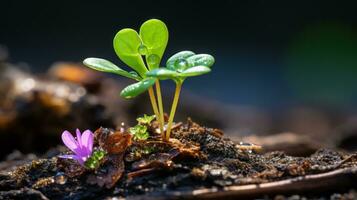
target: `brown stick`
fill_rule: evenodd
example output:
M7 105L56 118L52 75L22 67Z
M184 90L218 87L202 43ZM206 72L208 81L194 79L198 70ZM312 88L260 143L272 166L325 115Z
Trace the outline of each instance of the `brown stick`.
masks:
M165 198L176 199L248 199L260 197L266 195L289 194L300 194L310 192L318 193L321 194L322 192L329 191L347 190L357 186L357 167L353 167L351 168L339 169L321 174L309 175L278 181L266 183L234 186L230 186L222 188L217 188L217 187L206 189L201 189L190 191L175 192L164 194ZM161 199L157 197L154 199Z

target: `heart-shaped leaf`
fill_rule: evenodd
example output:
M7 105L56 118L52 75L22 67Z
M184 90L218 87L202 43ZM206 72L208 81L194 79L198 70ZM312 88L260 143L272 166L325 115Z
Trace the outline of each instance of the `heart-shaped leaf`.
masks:
M123 89L120 94L123 97L128 99L131 98L135 97L140 94L144 92L154 84L156 79L154 78L145 78L139 82L132 84Z
M145 72L146 74L147 70L144 63L142 58L138 50L142 42L138 34L135 30L127 28L119 31L115 36L113 42L114 49L116 53L122 61L137 72L141 77L145 77Z
M208 73L212 70L208 67L204 66L196 66L194 67L188 68L188 69L178 74L182 77L189 77L196 76Z
M136 80L140 80L140 77L135 73L137 72L130 72L130 73L120 68L111 62L107 60L99 58L86 58L83 62L83 64L90 68L98 71L112 73L116 74L129 78Z
M169 69L177 71L182 69L183 66L180 63L185 61L188 57L195 55L195 53L191 51L182 51L180 52L175 54L168 59L166 63L166 67Z
M191 56L187 58L186 59L190 67L198 66L202 66L211 67L214 63L215 62L214 57L208 54L199 54Z
M154 77L162 80L171 79L175 79L179 77L179 73L175 72L177 71L170 70L166 68L156 68L158 69L154 69L146 73L147 76L150 77Z
M141 27L140 28L140 36L143 43L147 49L146 58L150 70L158 67L168 42L168 37L169 35L168 30L165 24L161 21L157 19L152 19L143 23ZM150 55L155 55L159 57L158 61L154 62L149 62L148 58L149 58Z

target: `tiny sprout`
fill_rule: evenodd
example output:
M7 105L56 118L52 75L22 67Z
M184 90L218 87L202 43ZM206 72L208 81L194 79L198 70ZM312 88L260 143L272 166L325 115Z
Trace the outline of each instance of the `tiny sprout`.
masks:
M135 126L130 128L129 131L133 136L133 139L136 140L147 140L149 137L149 133L147 131L147 127L143 125L138 124L136 125Z
M120 30L115 36L113 42L114 49L120 60L133 70L128 72L120 68L111 62L100 58L87 58L82 62L88 67L98 71L112 73L132 79L138 82L128 86L121 91L120 95L125 98L133 98L146 91L148 91L152 107L159 124L160 131L162 135L162 139L168 141L170 137L172 125L178 102L182 84L187 78L205 74L211 71L210 67L214 64L214 59L211 55L205 54L196 54L191 51L183 51L175 54L167 60L166 67L159 67L162 58L168 42L168 30L164 22L156 19L152 19L143 23L140 28L139 33L133 29L127 28ZM165 80L170 79L176 83L175 93L168 121L166 134L164 131L164 114L160 84L159 80ZM152 116L148 119L140 119L139 124L130 129L135 139L148 139L147 127L142 125L149 124L148 120L153 120ZM152 90L154 84L156 91Z
M147 115L145 113L143 117L136 118L138 119L135 120L137 120L139 124L146 125L150 124L151 122L155 117L155 115Z

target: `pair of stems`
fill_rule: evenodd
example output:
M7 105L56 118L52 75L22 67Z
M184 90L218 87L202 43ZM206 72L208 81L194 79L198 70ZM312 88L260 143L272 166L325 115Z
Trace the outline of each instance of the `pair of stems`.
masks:
M157 103L154 92L153 87L149 87L149 95L150 99L153 109L155 115L156 115L159 122L159 126L161 135L163 140L168 141L169 141L172 125L177 107L181 89L181 83L177 83L176 86L175 93L170 113L166 133L165 135L164 126L165 122L164 121L164 113L162 99L160 83L157 79L155 83L157 98Z
M150 87L148 91L153 110L156 117L159 122L159 128L163 138L164 138L164 123L163 108L162 97L161 93L161 89L160 84L158 80L157 79L155 83L157 98L157 102L156 100L154 91L153 87Z

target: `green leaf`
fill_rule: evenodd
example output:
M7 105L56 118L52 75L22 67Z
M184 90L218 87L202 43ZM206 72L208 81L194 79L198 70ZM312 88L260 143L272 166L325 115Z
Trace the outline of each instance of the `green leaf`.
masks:
M147 115L145 113L143 117L136 118L138 119L135 120L137 120L139 124L150 124L152 120L156 119L155 118L155 115Z
M160 61L163 55L168 42L169 33L165 23L157 19L151 19L145 22L144 22L140 28L140 36L144 45L148 48L148 52L146 56L147 63L149 64L149 69L153 69L158 67L160 63ZM152 63L148 62L148 57L153 54L156 55L160 58L157 63Z
M191 56L187 58L186 59L190 67L198 66L202 66L211 67L214 63L215 62L214 57L208 54L199 54Z
M134 140L144 140L148 139L149 135L149 133L147 131L147 127L142 125L139 125L139 124L135 126L130 128L129 131L133 136Z
M208 67L204 66L194 66L196 67L192 67L184 71L179 74L182 77L188 77L197 76L208 73L212 70Z
M140 77L135 73L137 72L130 72L130 73L120 68L111 62L107 60L99 58L86 58L83 62L83 64L90 68L98 71L112 73L116 74L129 78L136 80L140 80Z
M123 97L128 99L131 98L135 97L140 94L144 92L154 84L156 79L154 78L145 78L139 82L132 84L123 89L120 94Z
M147 70L144 63L142 58L138 51L139 47L140 46L142 42L138 34L135 30L127 28L119 31L115 36L113 42L114 49L116 53L122 61L137 72L140 76L144 78L147 71Z
M166 63L166 67L169 69L177 71L175 70L177 70L182 67L179 64L180 60L184 60L191 56L195 55L195 53L191 51L182 51L175 54L168 59Z
M165 68L156 68L158 69L154 69L146 73L147 76L149 77L153 77L163 80L170 79L174 79L178 77L180 75L175 71L173 71L169 69Z

